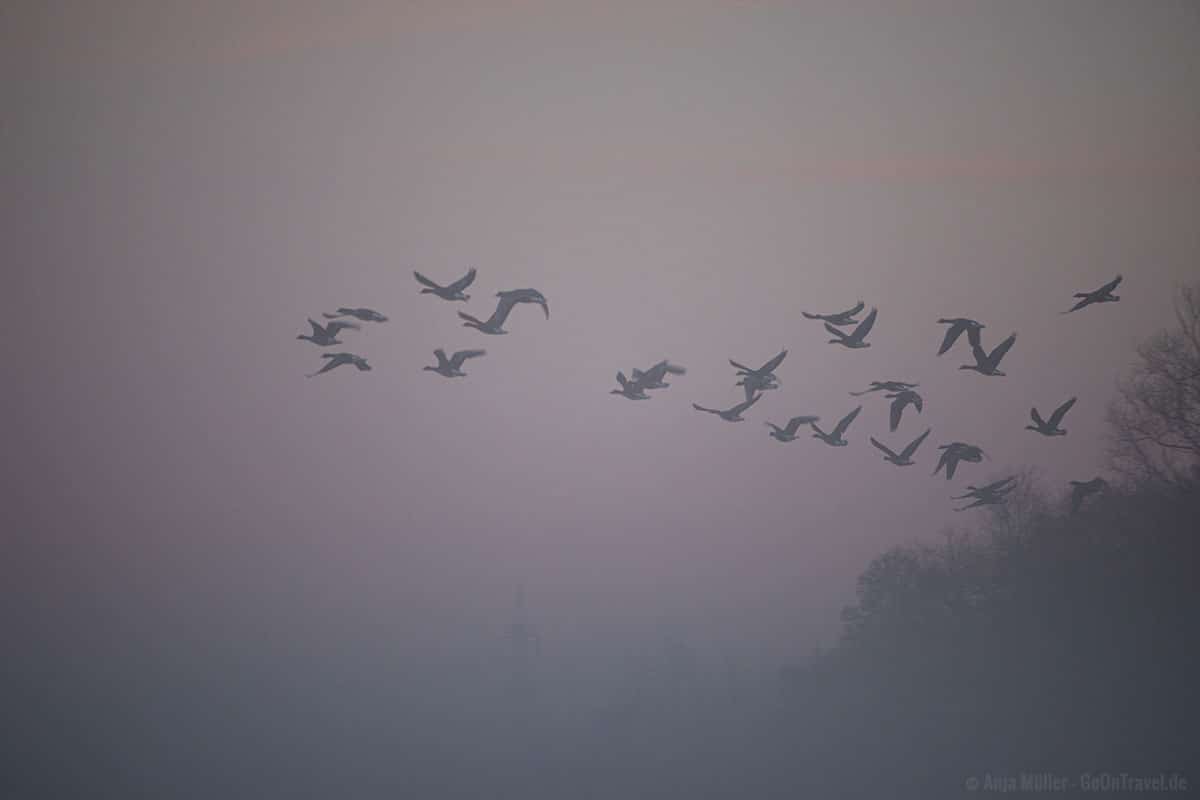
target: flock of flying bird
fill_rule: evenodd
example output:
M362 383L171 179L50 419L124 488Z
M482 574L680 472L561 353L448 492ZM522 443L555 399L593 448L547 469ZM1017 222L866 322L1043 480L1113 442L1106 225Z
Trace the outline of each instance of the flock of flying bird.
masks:
M948 327L936 355L945 355L965 332L974 363L958 367L988 376L1005 376L998 367L1017 339L1015 332L989 350L982 345L983 323L962 317L937 320ZM742 414L759 401L765 392L781 386L775 371L788 355L784 350L756 369L730 359L745 395L745 401L725 410L693 404L693 408L731 422L744 421ZM866 306L861 301L849 310L827 314L801 312L805 318L822 321L832 343L853 350L872 346L866 340L878 317L875 307L861 320L855 318ZM502 326L518 304L540 304L548 321L550 314L547 299L536 289L497 291L498 305L486 321L460 311L463 325L493 336L508 333ZM844 433L862 410L861 404L840 419L828 433L818 426L819 416L809 415L793 416L783 427L766 421L770 437L782 443L795 442L803 425L811 428L811 436L837 448L849 445ZM628 378L619 370L616 377L619 387L609 392L633 400L651 399L647 391L668 388L666 376L686 374L685 368L663 359L645 370L632 369ZM342 344L337 335L346 330L360 330L360 324L340 319L349 316L361 322L386 322L388 318L373 309L340 307L335 314L322 314L329 322L323 326L309 317L312 334L296 336L322 347ZM866 390L848 393L855 397L881 391L890 402L890 431L896 432L905 410L910 406L919 414L923 412L923 398L915 390L919 384L902 381L873 381ZM938 446L941 453L932 475L944 472L947 481L953 479L959 462L978 463L986 456L979 446L957 441ZM968 485L966 493L951 499L973 501L956 511L1001 504L1016 485L1016 475L981 486ZM473 267L463 277L443 287L415 270L415 278L423 287L420 294L432 294L444 300L467 302L471 296L463 292L474 282L477 273ZM464 361L487 354L483 349L458 350L448 357L442 348L433 351L438 363L422 368L448 378L464 377ZM1030 410L1032 424L1025 427L1047 437L1067 435L1061 423L1077 399L1071 396L1044 419L1036 407ZM868 441L884 454L882 459L897 466L915 465L913 457L933 429L929 428L898 452L872 436ZM1078 301L1064 315L1094 304L1119 301L1113 292L1123 279L1120 275L1095 291L1074 294ZM1088 497L1104 490L1108 484L1099 477L1086 481L1071 481L1071 510L1074 514ZM322 353L326 364L309 378L350 363L363 372L371 369L365 358L350 352Z

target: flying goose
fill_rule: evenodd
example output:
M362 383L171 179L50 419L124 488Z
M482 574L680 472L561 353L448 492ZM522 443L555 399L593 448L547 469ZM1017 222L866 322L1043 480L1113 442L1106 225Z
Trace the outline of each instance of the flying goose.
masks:
M770 390L778 389L781 385L777 376L773 375L769 375L764 377L753 374L748 374L742 380L737 382L735 385L743 387L747 399L759 392Z
M789 352L785 349L768 361L758 369L752 369L731 359L728 362L738 370L737 375L742 376L753 376L756 378L764 379L775 378L774 374L774 370L778 368Z
M484 321L464 312L458 312L458 316L464 320L463 327L472 327L486 334L498 335L509 333L501 328L515 305L521 302L531 302L522 300L509 296L500 298L496 309L490 318Z
M964 332L970 330L978 330L986 327L973 319L965 318L940 318L937 323L949 325L937 354L939 356L947 352Z
M311 378L334 369L339 366L349 364L356 366L359 371L370 371L372 368L363 357L350 353L341 352L339 353L330 353L322 354L321 358L328 360L321 369L314 373L305 376Z
M815 422L809 424L813 431L812 437L820 439L831 446L845 446L849 443L842 437L848 427L862 410L861 405L841 419L830 433L826 433L819 428Z
M297 335L297 339L310 341L320 346L327 346L343 343L337 337L338 332L344 329L360 329L359 325L353 323L338 321L329 322L326 326L322 326L312 319L308 318L312 331L311 335Z
M984 350L981 344L980 334L977 329L968 329L968 337L971 343L973 356L976 362L972 365L961 365L959 369L978 371L981 375L994 376L1005 376L1005 373L996 368L1012 346L1016 338L1016 333L1012 334L993 349L990 353Z
M824 323L826 330L835 337L827 343L840 344L848 348L857 349L869 347L869 343L865 342L865 338L872 329L877 317L877 309L872 308L871 312L860 322L852 333L846 334L828 322Z
M1048 420L1043 420L1036 407L1031 408L1031 417L1034 424L1025 426L1028 430L1033 430L1045 436L1064 436L1068 432L1059 426L1064 416L1076 402L1077 397L1073 397L1059 406L1050 416Z
M968 491L963 495L950 498L957 500L994 494L1006 494L1016 487L1012 485L1017 479L1017 476L1013 475L993 482L980 487L969 485L966 487Z
M921 435L908 444L899 455L873 437L868 437L871 443L885 454L884 460L898 466L906 466L913 465L912 457L931 431L931 427Z
M447 378L462 377L467 375L461 368L465 360L486 355L486 350L479 349L456 351L448 360L443 349L439 348L433 352L439 363L435 366L425 366L422 370L433 371Z
M666 388L671 385L663 380L667 374L680 375L686 374L686 368L672 364L667 360L662 360L654 365L644 372L636 368L631 371L631 378L642 386L645 390Z
M419 292L422 294L429 293L449 301L466 301L470 299L470 295L464 294L463 290L470 286L476 276L476 269L471 267L463 277L445 286L440 285L418 272L414 270L414 275L417 280L426 287Z
M1002 504L1007 496L1015 487L1016 476L1011 476L980 487L968 486L968 493L951 499L958 500L974 498L973 502L961 508L953 509L959 512L982 506Z
M1098 493L1107 488L1107 483L1103 478L1097 477L1087 482L1073 481L1069 482L1072 487L1072 492L1070 500L1072 514L1078 512L1084 500L1091 495Z
M496 297L503 299L510 299L518 303L536 303L542 307L547 321L550 316L548 302L542 293L535 289L517 289L512 290L497 292Z
M861 396L875 391L898 392L918 387L919 383L911 383L900 381L872 381L869 388L865 390L857 392L848 392L852 396Z
M1119 301L1120 297L1111 293L1122 282L1123 276L1118 274L1116 278L1098 289L1091 292L1081 293L1075 293L1073 297L1082 298L1072 308L1060 313L1064 314L1073 312L1095 303L1114 302Z
M863 309L865 304L860 300L854 307L846 311L828 314L801 312L804 317L809 319L820 320L832 325L839 326L853 325L859 322L852 318Z
M769 422L764 422L766 426L772 429L769 435L773 438L784 443L793 441L797 438L796 433L800 426L819 421L819 416L793 416L783 428Z
M692 404L696 410L714 414L726 421L731 422L743 421L741 414L757 402L763 395L758 394L727 410L720 410L703 407L695 403Z
M960 442L954 442L945 445L940 445L938 449L943 451L932 475L937 475L944 467L947 480L951 480L954 476L959 461L966 461L970 463L979 463L985 455L980 447Z
M328 319L336 319L342 316L351 316L362 321L371 322L385 322L389 319L379 312L368 308L355 308L339 307L336 314L331 314L326 312L322 315Z
M650 399L650 396L645 393L644 387L640 382L628 380L622 371L618 371L616 378L622 388L611 390L609 394L614 394L621 395L632 400L637 400Z
M923 399L919 394L909 388L896 393L884 395L892 401L890 409L890 431L895 432L900 422L902 414L906 406L910 404L915 408L918 414L923 413Z

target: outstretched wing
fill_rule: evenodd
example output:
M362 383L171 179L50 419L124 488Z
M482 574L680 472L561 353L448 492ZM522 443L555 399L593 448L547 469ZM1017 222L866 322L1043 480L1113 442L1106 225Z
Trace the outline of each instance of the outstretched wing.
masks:
M745 373L750 373L754 372L754 370L731 359L729 359L729 363L737 369L742 371Z
M326 329L318 323L309 317L308 321L312 327L312 331L311 335L315 337L321 336L326 333Z
M901 420L902 413L906 402L904 395L896 395L890 407L890 430L894 432L897 428Z
M360 324L337 320L339 321L330 321L326 326L326 328L330 334L336 335L340 331L345 329L352 330L360 330L361 328Z
M843 317L851 317L863 310L865 306L863 301L858 301L854 307L836 316Z
M498 303L497 307L493 314L486 323L489 326L501 327L518 301L510 297L502 297Z
M787 434L794 435L801 425L810 424L819 420L819 416L806 415L792 417L787 424L785 430Z
M1052 414L1048 423L1053 427L1057 427L1065 415L1075 403L1078 398L1072 397L1057 408Z
M832 435L837 438L841 438L845 431L861 411L862 407L861 405L841 419L833 430Z
M777 368L778 368L786 356L788 351L785 349L763 365L757 372L764 375L772 373Z
M950 325L946 332L941 345L937 353L940 356L949 350L966 328L956 321Z
M931 428L929 428L920 436L908 444L902 452L901 455L902 459L907 460L912 456L931 432Z
M1118 274L1115 279L1101 287L1098 291L1101 294L1106 295L1110 293L1120 284L1123 279L1122 275Z
M763 396L760 394L756 394L729 410L736 415L739 415L757 402Z
M827 321L824 326L827 331L839 339L842 340L849 338L849 335L843 332L839 329Z
M475 280L476 274L476 269L472 267L468 271L463 277L450 284L447 289L451 291L461 291L469 286Z
M993 366L998 365L1005 355L1012 347L1016 338L1016 333L1013 333L996 347L992 352L988 358L992 362Z
M1037 407L1032 407L1030 413L1032 419L1036 426L1041 427L1045 427L1046 423L1045 422L1036 408Z
M486 351L482 349L474 349L470 350L456 351L450 359L451 366L456 369L460 368L465 360L485 355Z
M699 411L716 414L720 413L718 410L704 407L697 404L693 402L693 408Z
M869 334L875 323L877 315L877 309L873 308L866 318L857 326L852 336L860 341L864 339Z
M889 457L893 459L899 459L899 456L886 446L873 437L869 437L869 441L877 448L885 453Z
M438 368L445 368L447 365L447 358L443 348L435 349L434 354L438 361Z
M414 270L414 275L417 280L424 285L430 288L437 289L441 289L441 286L420 273Z

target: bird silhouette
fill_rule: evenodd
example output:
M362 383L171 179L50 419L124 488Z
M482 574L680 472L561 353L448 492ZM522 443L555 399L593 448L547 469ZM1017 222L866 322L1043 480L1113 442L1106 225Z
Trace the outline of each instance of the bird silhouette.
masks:
M320 358L327 359L326 364L321 369L314 373L305 376L310 378L327 372L340 366L352 364L360 371L370 371L372 368L363 357L350 353L341 352L339 353L332 353L322 354Z
M898 454L877 440L873 437L868 437L871 443L885 454L884 460L898 466L906 466L913 465L912 457L931 431L931 427L911 442Z
M977 331L986 327L977 321L967 318L943 318L938 320L938 324L948 324L949 327L937 352L938 356L942 355L950 349L962 333L972 329Z
M452 301L468 301L471 297L463 292L475 279L477 273L475 268L470 268L464 276L445 286L441 286L419 272L414 270L414 277L427 288L421 289L420 294L433 294L445 300Z
M790 442L797 439L797 432L800 426L819 421L819 416L793 416L783 428L769 422L764 423L767 427L771 428L770 436L775 439L781 442Z
M976 363L972 365L962 365L958 369L973 370L988 376L1002 376L1006 374L998 369L998 365L1015 342L1016 333L1012 334L989 352L983 349L978 329L968 329L968 337L971 343L972 353Z
M813 432L812 436L819 439L832 446L845 446L849 443L843 436L846 430L849 426L862 410L862 406L860 405L841 419L830 433L825 432L813 422L809 424Z
M1120 297L1111 293L1120 284L1123 278L1119 273L1114 280L1091 292L1075 293L1073 297L1082 298L1071 308L1061 314L1071 313L1093 304L1119 301Z
M323 326L312 319L308 318L312 330L310 335L299 334L296 339L307 340L322 347L343 343L336 337L339 332L346 329L359 330L360 326L356 324L342 321L332 321Z
M896 393L884 395L893 401L890 407L890 431L895 432L900 422L903 411L910 404L915 408L918 414L923 413L923 399L919 394L909 388Z
M448 359L443 349L439 348L433 352L439 363L435 366L425 366L422 370L433 371L447 378L462 377L467 375L461 368L465 360L486 355L486 351L481 349L465 350L457 351Z
M1075 403L1078 398L1072 397L1059 406L1050 416L1048 420L1043 420L1036 407L1031 408L1030 415L1034 425L1027 425L1026 429L1035 431L1046 436L1065 436L1067 431L1059 427L1063 418Z
M695 403L692 404L694 409L719 416L722 419L729 422L734 422L743 421L741 414L756 403L763 396L759 394L727 410L721 410L703 407Z
M828 314L801 312L803 316L809 319L820 320L839 327L859 323L853 317L863 309L865 304L860 300L854 307L846 311Z
M327 313L323 313L323 316L328 319L336 319L343 316L350 316L362 321L371 322L387 322L388 318L379 312L369 308L357 308L339 307L336 314Z
M828 340L830 344L839 344L851 349L859 349L869 347L869 343L865 342L865 338L874 326L877 316L877 309L872 308L871 312L859 323L852 333L847 334L826 321L825 327L828 332L836 338Z

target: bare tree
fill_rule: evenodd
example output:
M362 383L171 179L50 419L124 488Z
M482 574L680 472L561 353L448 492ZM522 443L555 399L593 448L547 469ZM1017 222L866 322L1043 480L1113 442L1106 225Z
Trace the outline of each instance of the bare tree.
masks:
M1159 332L1137 348L1140 362L1131 375L1119 384L1117 397L1109 406L1110 440L1109 457L1113 470L1135 483L1149 483L1181 486L1194 485L1200 476L1200 283L1178 288L1175 306L1176 328Z

